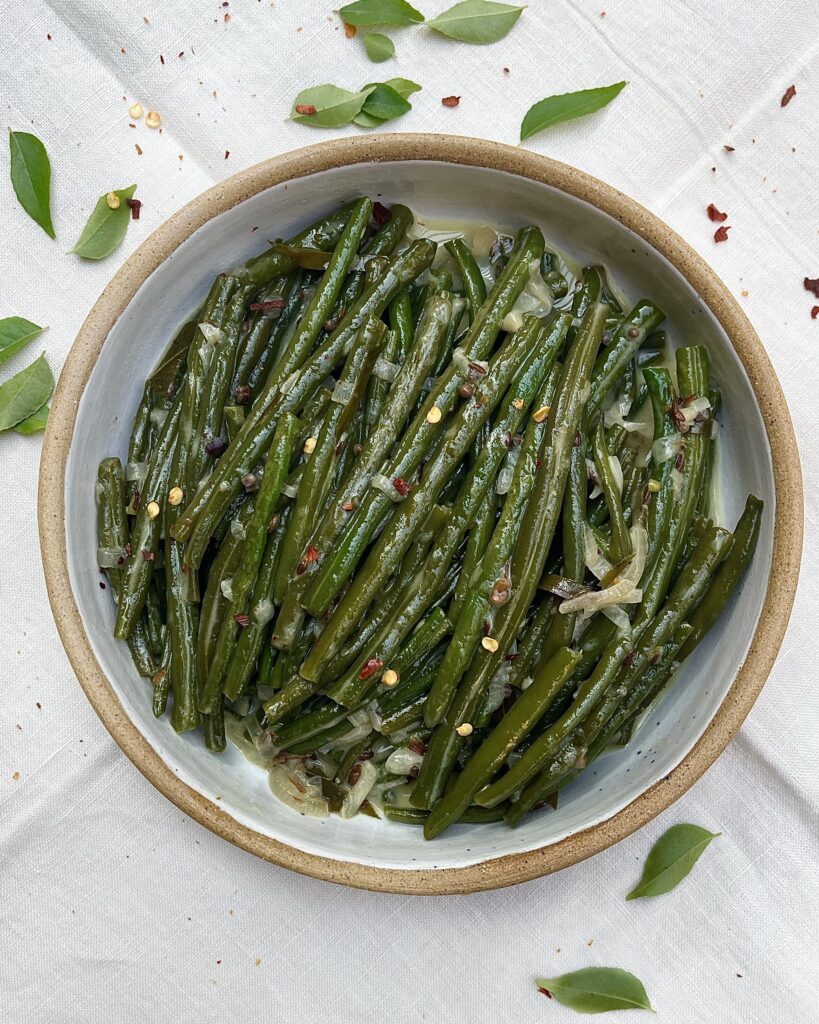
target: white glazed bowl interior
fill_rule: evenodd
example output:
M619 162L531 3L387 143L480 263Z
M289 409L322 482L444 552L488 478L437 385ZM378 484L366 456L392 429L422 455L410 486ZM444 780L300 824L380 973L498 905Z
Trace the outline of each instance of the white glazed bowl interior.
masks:
M311 854L384 868L461 867L551 844L612 817L678 765L700 737L728 691L746 655L764 599L773 543L774 487L770 449L757 403L745 370L716 319L676 268L622 224L593 206L549 186L499 170L419 161L360 164L323 171L264 190L211 220L189 237L145 282L109 334L80 401L66 472L66 535L70 580L94 653L128 715L162 760L188 785L248 827ZM347 199L360 194L406 203L420 216L484 222L516 228L532 222L541 226L548 240L581 263L604 263L627 298L652 297L665 311L672 344L704 343L711 354L713 379L723 388L719 467L722 520L732 528L750 490L765 500L766 510L757 555L740 593L700 649L685 664L673 688L629 747L602 757L561 795L558 810L534 814L514 831L502 825L456 826L429 844L417 829L361 816L352 820L304 818L278 802L269 791L266 776L231 746L219 757L207 752L199 736L175 736L166 717L157 721L151 714L149 683L136 675L125 645L111 638L114 613L109 591L100 590L96 559L94 484L98 462L107 455L125 458L130 426L144 381L176 328L196 310L215 275L261 251L268 238L286 236Z

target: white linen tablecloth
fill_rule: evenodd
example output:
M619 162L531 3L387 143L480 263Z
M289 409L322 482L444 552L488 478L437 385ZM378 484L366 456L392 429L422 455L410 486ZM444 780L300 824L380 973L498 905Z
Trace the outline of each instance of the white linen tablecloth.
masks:
M810 1024L819 1020L819 908L817 595L819 326L802 278L819 276L817 31L814 5L804 0L533 0L509 37L487 48L454 44L419 27L395 32L398 60L377 68L366 60L360 40L346 38L329 0L234 0L220 2L34 0L0 6L0 103L4 124L39 134L52 157L55 243L19 209L8 181L6 150L0 157L0 317L18 313L50 329L3 370L4 377L43 347L57 372L87 312L124 257L181 205L220 179L271 155L357 129L321 132L285 120L296 91L327 80L350 87L401 73L424 85L398 130L448 132L514 143L523 112L542 96L627 79L630 85L606 111L534 138L529 147L587 170L630 194L666 220L709 260L747 310L782 380L800 441L808 504L805 567L789 634L768 684L738 737L704 779L651 826L583 865L513 889L467 897L407 898L348 890L277 869L216 838L161 797L119 751L93 712L69 668L49 612L39 556L35 516L39 439L1 436L0 621L0 1020L5 1024L195 1024L254 1020L477 1024L570 1021L574 1014L536 993L532 979L595 964L622 966L642 978L662 1023ZM680 820L723 832L679 890L654 901L624 903L652 841ZM137 181L143 213L117 254L95 266L67 254L99 193ZM163 116L163 133L129 125L127 108L137 99ZM729 213L730 240L717 246L704 208L710 201ZM429 16L450 5L442 0L417 0ZM779 99L792 83L798 94L784 110ZM460 94L455 110L439 101Z

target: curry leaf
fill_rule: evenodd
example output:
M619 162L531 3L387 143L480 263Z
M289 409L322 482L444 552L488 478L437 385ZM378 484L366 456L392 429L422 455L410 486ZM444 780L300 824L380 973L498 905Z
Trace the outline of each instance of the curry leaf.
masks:
M131 215L127 200L132 198L137 186L132 185L126 188L113 192L120 200L119 208L113 209L108 205L107 194L100 197L85 226L72 252L85 259L100 260L111 254L122 242L126 234Z
M526 114L521 125L520 140L522 142L539 132L556 124L591 114L610 103L621 91L628 82L623 81L612 85L547 97L532 106Z
M552 996L562 1004L581 1013L600 1013L614 1010L637 1009L652 1010L644 985L632 974L619 968L603 967L588 967L550 979L536 979L539 989Z
M693 824L680 824L672 827L655 843L647 857L640 882L625 898L629 900L659 895L671 891L687 876L705 849L719 833L715 834Z
M403 78L394 78L385 81L383 84L392 88L401 96L406 99L414 93L423 89L420 85L410 80Z
M405 0L357 0L343 7L337 12L346 23L359 27L379 25L404 26L424 22L424 16Z
M388 36L378 33L368 33L364 38L364 44L368 57L375 63L381 63L389 59L395 55L395 48L393 42Z
M14 428L15 432L22 435L30 435L41 432L45 429L50 409L49 405L43 405L40 409L19 423Z
M53 376L43 354L30 365L0 385L0 431L13 427L39 411L51 396L54 385Z
M411 110L411 104L392 87L384 83L379 83L368 96L362 108L363 113L375 118L382 122L394 119Z
M49 158L42 142L35 136L29 133L9 131L10 151L10 174L13 187L20 204L33 220L53 239L55 235L50 212L50 190L51 170Z
M505 37L514 25L525 8L484 0L463 0L428 23L429 27L442 34L457 40L470 43L483 44L495 42Z
M350 123L361 110L371 89L366 88L358 92L352 92L330 84L326 84L306 89L299 93L294 102L291 119L300 123L323 128L341 127Z
M11 316L0 320L0 366L35 337L42 332L43 328L21 317Z

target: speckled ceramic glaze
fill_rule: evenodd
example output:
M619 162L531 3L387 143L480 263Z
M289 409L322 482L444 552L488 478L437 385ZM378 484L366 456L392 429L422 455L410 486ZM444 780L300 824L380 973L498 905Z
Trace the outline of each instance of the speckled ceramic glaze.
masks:
M641 206L585 173L524 151L472 139L419 135L377 135L317 145L255 166L198 197L153 234L122 267L92 310L68 358L54 398L42 456L39 526L47 584L58 628L82 687L119 746L160 791L208 828L261 857L305 873L354 886L408 893L466 892L516 883L575 863L630 834L679 797L714 761L743 721L770 671L786 627L796 586L802 531L801 479L792 427L778 382L758 338L722 282L680 238ZM631 746L601 758L561 795L559 810L530 816L516 831L501 825L455 827L430 844L417 829L363 817L349 821L303 818L272 798L263 774L231 747L219 758L208 753L197 736L175 736L167 720L152 718L148 684L134 673L126 647L112 639L113 604L97 584L94 494L95 467L104 455L125 455L130 424L146 377L177 326L199 305L216 273L255 254L269 237L286 235L359 193L408 204L420 215L517 225L541 224L548 240L580 261L606 263L628 299L649 295L665 309L673 343L705 343L723 394L720 471L723 522L734 525L749 490L765 499L766 512L756 558L736 599Z

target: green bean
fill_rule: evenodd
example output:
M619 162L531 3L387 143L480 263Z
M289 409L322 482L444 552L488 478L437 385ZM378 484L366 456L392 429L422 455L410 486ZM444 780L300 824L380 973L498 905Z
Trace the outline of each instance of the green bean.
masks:
M606 443L605 430L601 421L599 422L593 434L593 447L595 468L601 485L611 524L611 560L617 563L632 554L632 547L622 505L622 497L615 478L611 463L611 457Z
M273 613L270 597L283 546L284 539L292 506L287 506L281 513L280 522L270 532L258 570L250 601L247 626L240 630L234 651L224 677L223 692L228 700L234 701L244 692L257 660L270 633L267 625Z
M139 496L139 484L133 476L140 464L146 461L150 452L151 415L154 402L153 388L150 383L146 383L134 419L129 439L127 460L125 468L125 475L127 498L127 513L135 514Z
M305 606L312 615L323 615L354 569L391 499L383 493L371 491L349 521L340 542L329 557L322 561L306 598ZM500 331L500 325L527 283L529 261L542 253L543 235L536 229L525 229L520 233L515 253L470 327L461 347L467 360L480 360L489 352ZM464 383L461 371L454 364L436 382L400 443L384 474L390 480L411 478L423 460L430 446L441 431L438 425L454 408L459 387ZM429 418L429 413L434 407L437 411Z
M649 560L653 558L659 544L667 534L674 495L672 472L676 461L672 458L664 460L659 466L659 471L655 468L652 474L659 487L650 500L648 515L649 550ZM652 406L654 422L654 441L662 443L665 438L673 438L677 435L676 427L669 413L673 397L673 391L670 372L664 368L647 368L642 371Z
M705 466L706 440L705 435L691 431L684 437L684 447L679 457L682 461L682 479L678 487L671 479L669 484L673 493L665 535L659 537L653 557L647 564L642 583L643 598L633 621L633 627L639 632L654 613L665 595L690 528ZM707 393L709 368L707 352L701 345L680 349L676 352L678 385L686 395Z
M244 397L243 389L248 388L252 396L266 376L268 371L275 364L284 337L304 308L305 302L302 292L310 276L303 270L297 269L287 276L276 278L259 296L260 309L251 311L251 316L242 348L237 358L230 390L235 401ZM267 303L284 302L280 308L268 309Z
M680 661L685 659L699 644L718 619L740 582L752 558L758 541L764 503L754 495L749 495L743 512L735 528L733 542L730 552L718 570L702 601L689 618L692 633L679 652Z
M352 348L337 386L338 397L332 402L315 442L315 446L299 484L283 545L274 587L274 601L280 606L290 581L291 573L302 574L309 566L307 541L315 524L316 517L330 488L336 447L345 427L360 404L385 334L385 324L371 317L364 325ZM277 622L274 633L274 646L292 647L297 635L295 627L285 631L283 622ZM291 625L300 626L300 618Z
M128 543L128 526L125 502L125 483L121 464L118 458L106 458L99 464L97 482L97 526L99 547L112 550L125 550ZM134 665L141 676L150 677L155 673L154 657L145 624L138 619L128 639L128 645ZM115 604L119 601L122 581L122 571L114 566L105 570Z
M175 539L188 542L186 557L190 565L197 567L212 531L241 485L241 478L253 465L272 434L277 417L284 411L297 411L309 400L352 343L364 321L371 315L380 316L393 297L433 261L435 244L421 239L395 258L386 276L372 288L365 291L336 328L302 366L299 376L291 386L289 377L279 365L258 396L242 430L177 523ZM287 384L286 394L278 389Z
M415 808L403 808L393 807L387 804L383 808L386 819L406 824L424 826L429 816L429 812ZM476 807L469 807L461 816L459 820L463 824L486 824L501 821L506 810L504 806L488 809Z
M581 686L573 703L560 719L537 739L507 773L476 796L476 801L483 806L492 806L507 798L542 770L574 729L586 719L613 685L612 695L619 702L639 680L649 664L653 651L669 641L703 593L713 572L724 556L731 539L731 533L714 527L703 539L659 613L651 620L635 644L630 636L619 637L610 643L592 674ZM628 653L628 665L622 665Z
M348 203L290 238L287 243L292 246L320 249L326 251L334 248L355 209L355 203ZM244 284L251 284L258 287L294 270L296 266L294 262L275 248L271 249L250 260L243 266L234 271L234 275Z
M601 405L605 398L636 354L648 335L663 321L665 315L651 300L640 300L620 323L609 346L601 352L597 359L592 376L591 392L587 406L587 416L591 416Z
M114 635L117 639L127 639L132 633L144 607L158 549L162 524L159 513L154 514L154 504L161 506L166 497L172 457L177 438L177 431L181 410L181 402L177 397L168 413L158 435L140 494L140 502L131 532L131 550L123 570Z
M226 739L224 717L224 710L221 704L212 714L202 716L201 720L206 748L214 753L220 753L224 751L226 744Z
M473 576L469 592L459 616L453 635L424 709L424 721L431 727L437 724L445 714L456 688L474 655L483 633L484 623L490 621L492 608L507 602L512 584L504 569L518 535L522 518L534 484L536 471L535 461L540 442L541 431L533 419L527 428L526 436L501 513L489 544Z
M224 415L227 437L229 442L238 434L244 422L245 416L245 411L243 406L239 405L226 405L224 408Z
M414 327L410 297L408 289L404 289L392 300L389 306L389 321L391 330L396 334L398 345L398 361L403 363L412 343L414 334Z
M160 594L164 595L164 570L154 572L148 591L143 613L143 618L152 656L157 662L161 659L166 639L166 628L164 622L164 612L161 605Z
M199 679L205 680L212 662L223 620L230 603L221 585L229 581L239 565L246 529L253 512L253 501L247 501L237 513L235 528L231 529L219 549L209 569L206 589L202 599L197 640L197 663Z
M210 713L219 702L225 677L235 644L242 618L266 547L270 520L282 492L298 429L298 421L290 414L284 414L281 418L265 462L264 473L244 540L240 562L231 580L229 606L226 610L199 701L199 708L204 713Z
M431 738L429 751L413 792L413 801L424 807L431 807L442 794L461 746L461 737L455 730L478 712L485 691L519 631L537 587L541 572L554 536L569 468L571 450L579 427L592 364L601 341L607 307L597 304L590 307L568 352L548 416L544 455L535 483L535 493L543 496L541 500L528 505L511 563L511 578L517 581L507 604L499 608L493 630L498 650L475 659L460 684L444 718L436 727Z
M477 263L466 241L461 237L456 237L445 243L445 248L455 260L458 266L469 306L471 319L474 319L477 312L486 300L486 286Z
M538 672L532 683L518 698L500 722L472 754L454 784L432 810L424 828L425 838L432 839L459 819L480 790L491 780L520 741L531 731L550 705L555 695L576 666L580 656L578 652L563 647Z
M496 525L496 498L494 493L489 493L486 501L482 502L468 533L467 544L458 580L449 613L453 622L458 620L469 592L470 581L490 541Z
M678 652L692 632L690 624L682 623L670 641L661 648L656 649L657 655L655 660L650 660L645 672L630 690L625 699L620 702L616 692L613 696L617 702L615 711L610 714L608 707L603 707L597 711L597 721L593 717L584 724L584 739L588 748L586 758L588 764L605 750L611 742L642 708L651 703L665 685L679 663Z
M167 640L163 654L160 667L152 678L152 712L155 718L161 718L166 711L168 698L170 692L171 682L168 670L170 653L170 644Z

